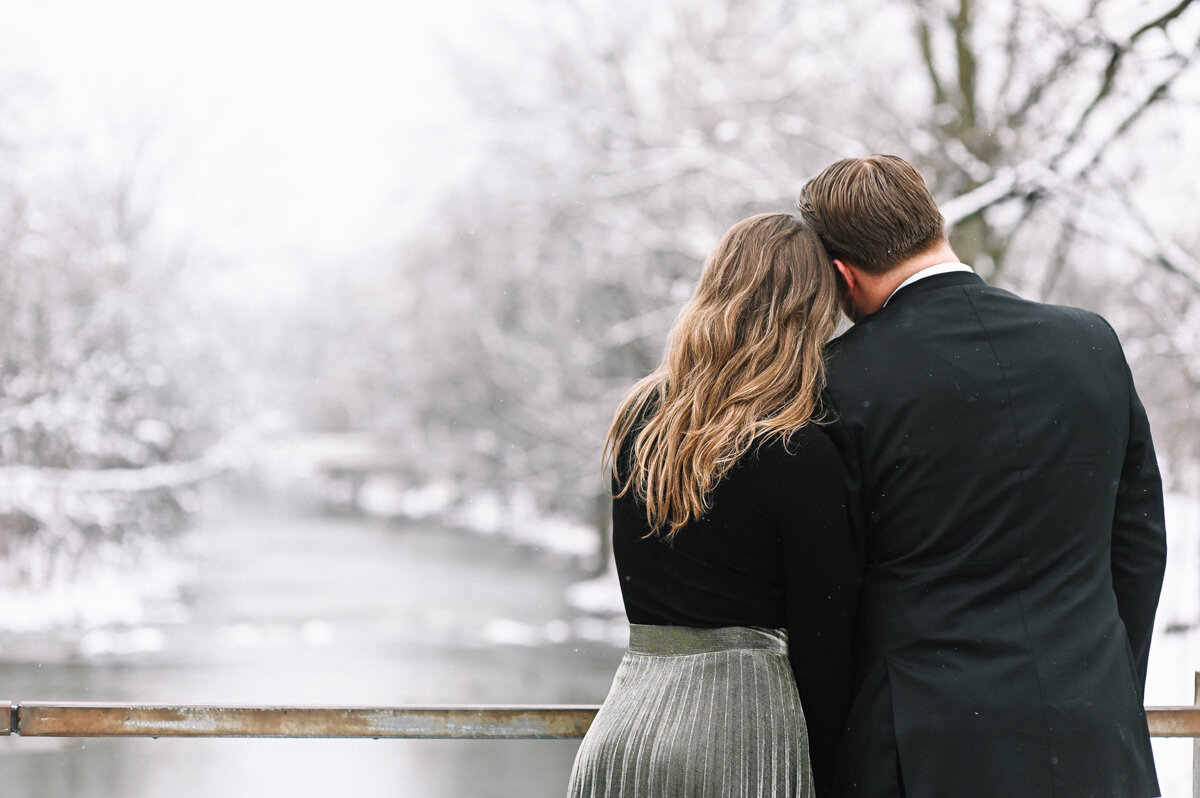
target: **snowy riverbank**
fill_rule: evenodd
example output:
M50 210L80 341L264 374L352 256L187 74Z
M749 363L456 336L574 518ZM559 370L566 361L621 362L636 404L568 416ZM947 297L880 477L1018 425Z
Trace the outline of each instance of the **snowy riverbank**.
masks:
M622 646L625 628L617 580L611 568L598 577L586 577L579 563L600 555L596 533L568 520L542 517L530 500L502 501L494 495L456 496L447 486L427 485L408 493L364 484L362 516L325 519L312 512L291 521L283 517L238 520L232 537L228 522L198 527L185 545L151 546L95 562L74 576L36 589L0 586L0 661L104 663L136 661L172 661L189 652L203 660L222 650L221 661L235 660L249 650L286 644L311 657L347 644L374 645L379 632L337 616L338 608L357 603L366 585L362 563L371 562L372 595L386 595L388 581L395 578L397 594L432 590L429 602L397 598L396 610L371 614L397 651L425 640L477 650L548 650L564 646L596 645L611 653ZM1200 667L1200 501L1172 494L1168 499L1169 559L1152 652L1146 699L1148 705L1187 705L1193 702L1193 675ZM254 607L233 607L220 594L223 577L213 577L214 562L244 570L242 581L262 580L257 596L270 607L296 591L273 588L273 579L321 579L328 609L311 602L290 620L256 618ZM1190 794L1191 740L1155 740L1155 749L1165 798L1183 798ZM517 613L479 593L465 616L445 603L464 579L462 590L474 595L478 584L509 585L525 597ZM273 562L280 546L303 549L312 574L282 574ZM472 560L469 572L453 559L433 557L441 549L492 553ZM387 549L365 559L345 550L359 536ZM222 622L197 615L196 586L205 593L201 615L213 612L213 601L229 610ZM513 569L552 576L532 584L515 585ZM208 644L193 648L189 643L206 624L213 625ZM425 563L416 571L410 567L413 556ZM419 536L407 531L412 526L426 529Z

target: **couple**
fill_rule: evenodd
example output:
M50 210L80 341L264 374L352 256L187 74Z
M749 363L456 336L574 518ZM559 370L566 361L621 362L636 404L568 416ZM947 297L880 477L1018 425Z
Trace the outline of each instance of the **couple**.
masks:
M613 459L613 541L631 639L609 695L577 753L570 796L860 796L898 798L1018 798L1159 795L1142 702L1150 639L1166 557L1162 489L1146 417L1117 337L1102 318L1082 310L1034 303L987 285L955 256L944 234L944 220L918 172L900 158L879 155L834 163L806 185L799 200L800 217L769 213L738 222L720 241L670 334L664 364L633 388L618 409L606 443ZM858 323L831 343L841 310Z

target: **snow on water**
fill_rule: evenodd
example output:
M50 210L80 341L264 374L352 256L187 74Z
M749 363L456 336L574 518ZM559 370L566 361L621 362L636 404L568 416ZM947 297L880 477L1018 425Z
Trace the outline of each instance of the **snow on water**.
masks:
M383 477L373 477L366 480L358 494L358 504L362 511L371 517L390 518L404 518L419 520L434 517L451 507L456 497L455 486L448 480L434 481L416 488L402 489L397 487L396 480Z
M88 659L103 656L121 656L162 651L166 645L166 635L160 628L141 626L130 629L94 629L86 633L79 642L78 649L82 656Z
M183 623L188 618L182 595L183 587L193 575L193 567L177 547L142 542L134 556L86 559L66 575L31 585L7 571L0 580L0 632L19 634L65 628L90 629L125 627L130 638L105 642L97 637L84 647L83 654L155 649L147 636L133 634L140 626Z
M302 646L312 648L332 646L337 640L337 627L329 621L317 618L304 621L298 624L274 622L270 623L258 623L242 621L220 626L216 631L215 640L220 647L232 649L271 648Z
M517 543L564 556L593 557L598 549L596 530L570 518L545 513L529 492L516 490L504 495L485 489L462 495L450 481L442 480L414 486L388 475L373 475L358 489L357 508L371 517L419 520L436 517L450 524L479 534L496 535Z
M561 643L571 640L600 642L618 648L624 648L629 641L628 626L622 614L622 618L611 618L581 617L569 622L561 619L556 619L541 625L529 624L505 618L498 618L488 622L483 631L483 642L489 646L515 646L534 647Z

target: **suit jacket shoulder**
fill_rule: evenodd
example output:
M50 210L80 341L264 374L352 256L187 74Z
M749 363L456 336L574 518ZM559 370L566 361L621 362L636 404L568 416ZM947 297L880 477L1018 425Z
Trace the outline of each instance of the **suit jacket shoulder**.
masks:
M1110 793L1120 783L1123 795L1155 795L1157 787L1140 696L1165 554L1160 483L1147 423L1117 336L1103 318L1086 310L1031 302L965 273L929 277L899 291L887 306L850 329L827 349L828 432L844 458L851 522L866 563L856 631L863 664L840 769L847 785L883 762L898 760L910 795L1079 796Z

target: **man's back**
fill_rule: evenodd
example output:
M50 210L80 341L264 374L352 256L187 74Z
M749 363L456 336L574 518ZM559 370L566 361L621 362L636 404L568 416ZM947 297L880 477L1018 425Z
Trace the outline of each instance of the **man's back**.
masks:
M1102 319L1088 312L1028 302L985 284L973 274L954 273L925 278L900 290L887 305L830 346L827 398L836 419L829 430L845 458L867 567L860 613L861 687L844 741L841 778L847 794L898 795L893 759L908 796L1152 796L1158 794L1141 699L1149 642L1165 556L1161 488L1146 421L1116 336Z

